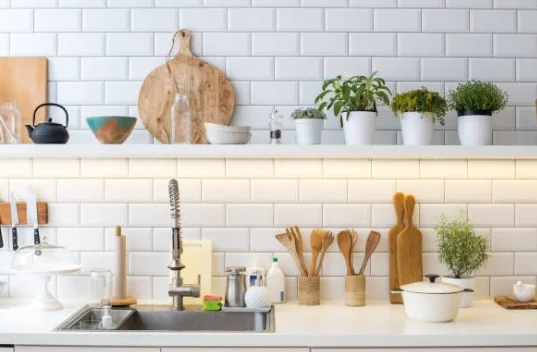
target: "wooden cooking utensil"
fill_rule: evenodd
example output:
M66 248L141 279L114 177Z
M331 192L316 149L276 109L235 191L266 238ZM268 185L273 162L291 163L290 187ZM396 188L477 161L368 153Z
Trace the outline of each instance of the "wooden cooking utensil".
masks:
M339 249L345 260L346 264L346 271L347 269L346 275L351 277L353 270L351 264L351 259L350 259L352 247L352 238L350 232L345 230L338 233L337 236L338 245Z
M403 222L404 214L404 194L399 192L394 195L393 202L396 218L396 223L389 231L388 235L389 249L389 278L390 300L391 304L403 303L401 293L392 293L391 288L399 288L400 286L398 275L397 252L397 235L403 231L405 227Z
M285 234L279 234L275 236L278 241L286 248L294 260L301 274L301 276L307 276L307 272L304 269L301 264L300 259L296 251L296 247L294 238L291 234L287 233L283 233Z
M22 125L23 130L21 134L22 143L29 144L33 143L23 125L32 125L32 120L34 109L39 105L47 101L48 79L48 65L46 57L2 57L0 60L0 101L5 102L14 102L22 114ZM36 123L46 122L46 109L41 109L37 112ZM65 123L65 121L53 121L60 123Z
M287 232L292 234L295 238L295 244L298 256L299 256L301 263L302 268L307 272L307 267L305 263L303 245L303 239L302 235L298 226L293 226L295 227L287 228Z
M355 275L354 264L354 249L356 246L358 239L358 233L356 230L352 229L353 230L347 230L350 232L352 240L352 243L350 257L352 273L352 275Z
M359 275L363 275L368 262L369 262L371 256L377 247L380 241L381 236L380 233L379 233L375 231L371 231L367 239L366 246L366 250L362 265L358 274Z
M191 134L193 143L207 143L204 122L226 125L231 121L235 105L235 97L233 87L224 74L215 67L195 57L190 50L191 33L184 29L177 32L175 36L179 42L179 50L177 54L169 63L169 69L166 63L158 67L147 76L143 84L139 95L138 106L140 118L149 133L161 142L166 144L170 143L170 113L176 91L174 79L178 87L179 92L187 95L190 107L191 121Z
M404 202L404 207L406 226L404 230L397 236L397 260L399 284L401 285L421 281L423 280L422 257L422 234L414 225L412 220L415 204L415 198L411 195L406 195Z
M314 275L318 257L323 247L322 244L322 230L314 229L311 234L310 237L310 245L312 252L312 260L311 260L308 272L308 277L313 277Z
M326 230L322 230L322 249L319 260L318 261L314 276L319 276L321 271L324 258L325 254L327 250L332 244L334 241L334 237L332 233L332 232Z

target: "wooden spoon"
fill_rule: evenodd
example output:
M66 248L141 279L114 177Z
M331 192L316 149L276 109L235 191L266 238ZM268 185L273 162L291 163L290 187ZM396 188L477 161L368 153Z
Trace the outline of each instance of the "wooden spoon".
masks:
M375 231L371 231L368 237L366 244L366 249L365 256L363 260L362 265L358 274L359 275L363 275L368 262L371 256L377 247L379 243L381 235L377 232Z
M313 274L314 276L318 257L323 247L322 244L322 230L314 229L311 234L310 237L310 245L312 252L312 259L310 263L308 274L308 277L313 277Z
M347 272L346 276L351 276L353 272L350 255L351 257L352 243L352 237L349 231L344 230L344 231L339 232L337 236L338 244L339 249L345 260L346 264Z
M322 251L319 258L316 270L314 276L319 276L322 266L324 258L324 256L327 250L332 244L334 240L334 237L331 231L322 230Z
M356 230L352 229L353 230L347 230L350 232L352 240L352 244L351 248L350 257L352 273L352 275L355 275L354 264L354 257L353 252L354 254L354 249L356 246L358 239L358 233Z
M305 263L303 247L303 238L298 226L293 226L295 227L290 227L286 229L288 233L290 233L294 238L295 243L296 251L300 260L301 267L302 267L305 272L307 272L307 267Z
M285 234L279 234L275 236L278 241L285 247L293 258L302 276L307 276L307 274L303 268L301 264L300 259L296 251L295 240L294 242L294 237L288 233L283 233Z

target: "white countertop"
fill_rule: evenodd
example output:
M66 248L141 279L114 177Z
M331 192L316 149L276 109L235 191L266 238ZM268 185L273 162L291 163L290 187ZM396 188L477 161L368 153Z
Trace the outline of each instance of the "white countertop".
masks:
M537 346L537 311L531 310L508 311L489 301L477 302L473 308L461 310L456 322L440 324L415 322L406 318L403 306L384 303L372 303L360 308L345 307L342 302L328 302L316 307L309 307L287 304L276 306L276 333L230 333L154 332L53 332L53 328L81 307L82 303L67 303L65 310L52 312L34 312L28 309L28 301L12 300L0 300L0 344L28 345L131 346L246 347L391 347L412 346L433 347L462 346Z
M537 159L537 146L417 146L383 145L356 146L342 145L298 145L294 144L280 145L167 145L157 144L89 145L79 144L57 145L13 145L5 144L0 146L0 159L22 158L37 159L88 158L119 158L123 159L130 158L234 158L248 159L273 158L279 159L302 158L391 159Z

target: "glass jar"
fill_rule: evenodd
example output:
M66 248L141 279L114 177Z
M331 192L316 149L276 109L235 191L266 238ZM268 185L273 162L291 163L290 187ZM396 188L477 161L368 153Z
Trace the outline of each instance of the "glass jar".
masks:
M14 102L2 102L0 105L0 143L4 144L8 144L21 143L22 115L20 110L16 106Z
M175 95L174 102L171 108L170 121L171 125L170 132L170 144L191 144L191 120L189 104L187 96L185 94L177 93Z

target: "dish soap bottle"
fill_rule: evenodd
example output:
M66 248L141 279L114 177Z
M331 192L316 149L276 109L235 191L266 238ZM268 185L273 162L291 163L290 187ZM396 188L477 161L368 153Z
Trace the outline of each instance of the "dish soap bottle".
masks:
M255 285L250 287L246 292L244 298L247 308L269 308L271 303L269 299L267 289L264 285L259 272L257 272L256 275Z
M264 267L260 266L260 260L259 255L256 254L254 257L254 260L251 266L246 269L246 285L247 289L255 285L255 283L257 278L257 274L258 272L260 276L263 281L266 277L266 270Z
M274 257L272 265L268 273L267 280L267 287L269 294L269 298L272 303L276 304L285 302L285 277L283 272L280 267L278 262L278 258Z
M189 104L186 94L176 93L174 98L174 102L171 108L170 119L170 144L191 144L191 120Z

